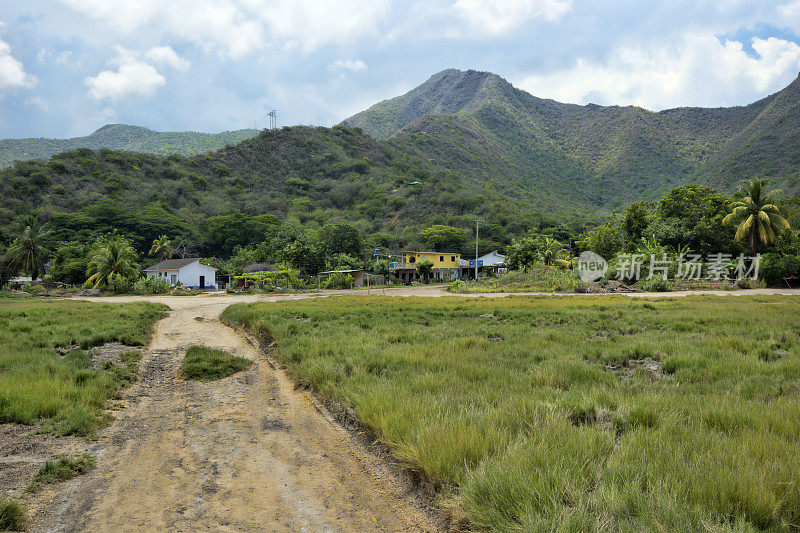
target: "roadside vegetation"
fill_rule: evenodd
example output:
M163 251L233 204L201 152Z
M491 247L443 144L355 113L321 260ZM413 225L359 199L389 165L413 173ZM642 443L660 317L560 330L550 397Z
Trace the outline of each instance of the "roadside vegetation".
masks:
M91 471L96 467L96 458L88 453L77 457L72 457L65 455L46 462L44 466L37 472L32 483L27 487L26 492L33 493L41 489L42 485L55 483L68 480Z
M120 364L107 361L100 365L93 365L90 349L111 342L140 347L148 342L153 324L164 315L165 306L141 302L128 304L100 304L72 301L44 301L28 299L0 299L0 421L41 426L43 431L59 435L74 434L90 437L105 422L104 410L109 400L118 396L120 388L136 379L138 352L132 351L120 354Z
M692 297L664 300L572 296L489 299L340 297L321 300L232 305L222 315L230 326L244 327L270 345L298 384L310 385L338 414L354 417L404 465L439 493L442 506L475 527L499 531L794 530L800 521L800 344L797 334L798 300L790 297Z
M11 500L0 498L0 531L24 531L27 527L27 519L25 506L15 500Z
M251 360L241 357L235 356L223 350L214 349L202 346L192 346L187 351L181 366L181 374L184 379L202 381L212 381L224 378L246 369L253 365Z

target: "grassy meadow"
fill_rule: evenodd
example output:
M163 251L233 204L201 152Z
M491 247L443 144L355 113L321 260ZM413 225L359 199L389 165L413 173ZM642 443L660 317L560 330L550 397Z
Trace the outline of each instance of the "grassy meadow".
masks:
M693 297L653 300L607 297L430 298L333 297L319 300L233 305L224 312L223 320L275 342L276 353L297 381L311 386L335 408L355 416L410 470L439 490L442 505L451 510L453 519L495 531L698 531L798 530L800 520L800 300L789 297Z
M24 299L0 299L0 421L34 425L43 422L45 430L57 434L92 435L103 422L103 412L108 400L117 396L120 388L135 378L137 353L122 353L121 365L107 363L99 369L92 369L89 349L112 341L134 346L144 345L150 336L154 323L164 315L164 306L146 303L116 304L100 304L72 301L48 301ZM70 348L63 356L57 352L56 347Z

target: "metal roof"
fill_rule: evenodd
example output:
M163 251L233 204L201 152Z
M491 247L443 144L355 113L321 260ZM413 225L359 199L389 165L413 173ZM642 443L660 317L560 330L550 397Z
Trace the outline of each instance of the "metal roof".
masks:
M145 272L150 271L178 270L195 262L200 261L200 258L185 258L183 259L169 259L156 264L148 268L144 269ZM215 270L217 270L216 268L204 265Z

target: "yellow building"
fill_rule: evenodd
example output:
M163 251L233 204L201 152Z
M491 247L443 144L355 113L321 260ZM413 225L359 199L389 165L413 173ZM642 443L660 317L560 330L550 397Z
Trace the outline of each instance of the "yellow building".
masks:
M424 259L426 259L432 263L432 269L431 280L438 281L447 281L459 278L461 269L461 256L457 253L407 251L402 253L404 261L390 264L391 271L402 281L408 281L419 280L420 277L416 269L416 264Z

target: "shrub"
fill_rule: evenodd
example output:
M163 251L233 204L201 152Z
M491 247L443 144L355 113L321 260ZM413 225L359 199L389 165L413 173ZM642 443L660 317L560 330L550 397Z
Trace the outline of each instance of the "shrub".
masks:
M643 291L654 292L668 292L672 290L672 287L669 281L664 279L661 277L655 277L649 280L642 280L637 283L636 287Z
M133 283L131 291L135 294L145 295L148 294L167 294L170 290L170 284L166 278L150 277L143 277Z
M783 278L793 275L800 275L800 257L796 255L785 255L773 252L763 254L761 261L759 271L759 277L765 281L769 286L779 286L783 284Z
M349 274L342 272L334 272L327 277L321 284L321 287L325 289L350 289L353 285L353 277Z

